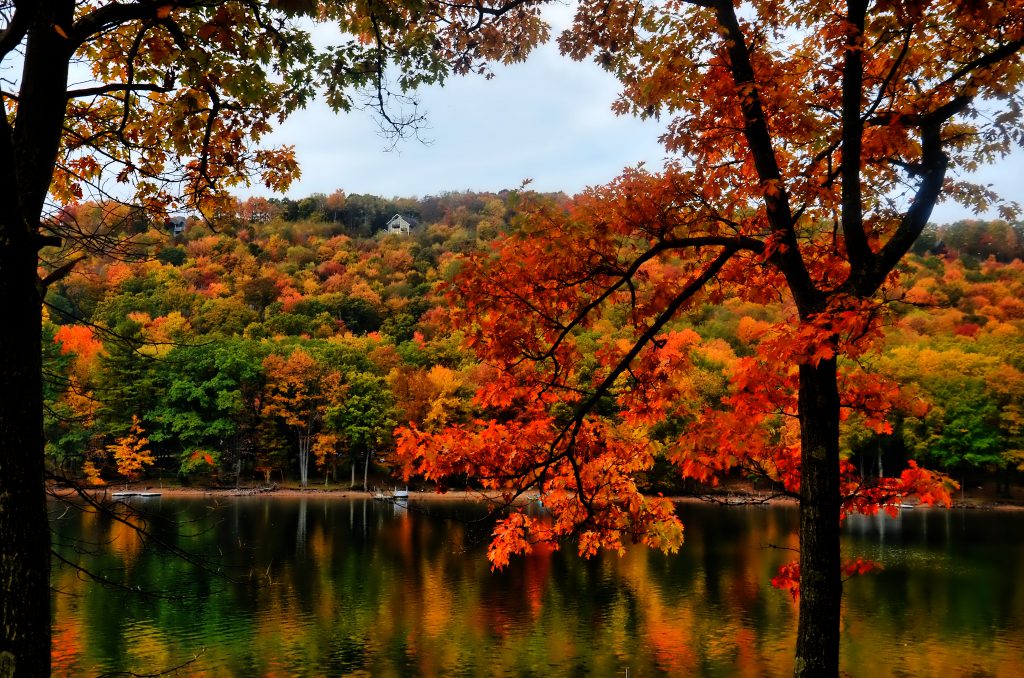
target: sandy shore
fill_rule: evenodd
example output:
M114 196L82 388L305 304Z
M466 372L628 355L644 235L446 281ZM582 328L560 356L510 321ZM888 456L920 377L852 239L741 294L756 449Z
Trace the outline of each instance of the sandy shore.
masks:
M141 485L118 485L85 488L90 494L101 495L124 491L135 492L157 492L166 497L190 498L195 497L219 497L223 498L240 497L291 498L311 497L336 499L360 499L373 498L375 493L338 487L327 488L312 486L304 490L291 487L255 487L223 488ZM796 505L796 500L790 497L776 496L755 492L738 491L712 495L696 496L667 496L670 501L684 503L708 503L734 506L739 505ZM500 493L468 490L453 490L444 493L410 490L409 501L449 502L460 501L500 501ZM996 501L969 497L955 499L952 508L960 508L994 510L1024 510L1024 505L1013 501ZM59 496L75 495L75 490L68 487L51 487L50 491ZM528 501L529 497L523 496L520 501Z
M181 498L213 497L310 498L366 499L374 497L375 492L337 488L310 487L304 490L297 488L266 488L258 487L216 488L144 485L128 485L119 484L82 488L90 494L102 496L125 491L139 493L143 492L158 493L164 497ZM451 491L443 493L427 491L409 491L409 500L424 501L492 501L501 497L498 493L474 491ZM50 488L50 492L58 496L72 496L78 492L73 488L55 486Z

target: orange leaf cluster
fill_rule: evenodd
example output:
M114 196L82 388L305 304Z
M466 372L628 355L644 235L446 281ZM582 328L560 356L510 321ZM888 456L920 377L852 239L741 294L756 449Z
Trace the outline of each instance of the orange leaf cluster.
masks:
M62 354L73 353L75 356L75 370L78 375L86 375L97 363L98 358L103 352L103 343L95 337L92 328L84 325L62 325L57 330L54 336L54 341L60 345Z
M566 537L577 536L580 555L591 555L600 547L621 550L626 540L643 543L671 552L682 542L682 529L668 501L646 497L640 493L633 476L653 462L647 441L623 437L623 432L611 429L601 422L589 419L579 428L572 452L564 447L552 449L552 439L557 437L555 421L540 415L507 423L477 421L470 427L451 427L433 436L409 427L398 430L397 457L403 465L405 476L420 475L441 485L450 477L472 473L485 489L498 491L510 503L528 491L542 502L549 515L542 519L526 515L518 508L497 526L488 556L496 568L506 564L510 555L528 552L534 543L545 543L556 546Z

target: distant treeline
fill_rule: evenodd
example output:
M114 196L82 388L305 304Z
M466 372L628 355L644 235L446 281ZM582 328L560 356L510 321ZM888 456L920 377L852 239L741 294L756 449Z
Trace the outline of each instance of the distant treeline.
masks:
M249 198L209 228L196 220L174 238L163 226L121 216L120 227L135 235L115 251L90 256L48 292L45 337L48 456L55 469L96 482L163 473L217 483L345 474L347 484L390 471L394 427L411 422L426 431L470 420L480 414L472 396L491 375L462 344L459 329L448 326L446 307L435 291L458 273L461 258L518 226L517 193L452 193L420 199L347 196L339 192L297 200ZM929 228L910 257L882 352L872 359L874 369L903 385L910 407L893 418L891 435L877 435L852 417L843 424L844 453L868 477L900 468L911 458L959 477L1013 479L1024 464L1024 269L1021 261L1021 227L1004 222L965 221ZM693 362L700 397L717 406L731 393L730 372L741 358L751 355L762 327L792 314L786 302L765 306L728 298L675 319L674 328L693 328L702 338ZM99 228L119 211L114 207L84 204L68 208L63 216L84 228ZM666 462L647 474L648 490L683 490ZM410 235L388 235L383 225L396 213L418 219ZM674 430L669 425L650 434L670 440ZM611 337L593 335L594 351ZM546 196L555 207L563 196Z
M953 254L983 260L993 257L998 261L1005 263L1018 259L1024 260L1024 223L1020 222L1012 223L1001 220L961 220L951 224L931 225L923 232L912 250L918 254L945 250Z
M344 226L346 233L353 236L368 237L381 230L395 214L410 216L423 223L457 225L474 230L482 223L493 225L495 220L501 221L509 216L509 201L516 194L510 190L496 193L470 192L446 192L439 195L420 198L383 197L367 194L346 194L339 190L329 194L315 193L301 199L252 197L238 203L238 217L247 222L278 220L288 222L311 220L333 223ZM558 194L551 197L565 197Z

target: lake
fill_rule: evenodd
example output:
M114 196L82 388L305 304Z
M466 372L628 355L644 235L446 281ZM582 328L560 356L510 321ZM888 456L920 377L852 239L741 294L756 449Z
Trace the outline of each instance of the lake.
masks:
M128 675L115 672L153 673L184 665L177 675L231 676L790 676L797 608L790 595L768 585L779 565L795 557L797 512L793 506L728 507L686 502L677 507L686 527L686 541L678 554L669 556L640 547L583 561L571 552L542 550L518 559L503 572L490 572L484 553L492 524L479 504L451 501L412 501L405 506L370 500L312 496L305 498L132 499L151 513L145 524L159 538L204 559L205 568L143 543L131 528L109 518L51 505L57 551L66 559L135 591L100 586L69 565L54 563L53 674L59 676ZM880 560L884 570L847 581L844 596L842 666L851 676L1021 676L1024 647L1024 512L912 509L896 517L854 517L844 525L843 554Z

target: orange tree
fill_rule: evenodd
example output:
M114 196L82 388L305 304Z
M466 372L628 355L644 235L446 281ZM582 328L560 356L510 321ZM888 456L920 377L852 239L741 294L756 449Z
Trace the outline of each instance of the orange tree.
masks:
M292 148L264 148L260 142L273 125L320 91L337 110L363 104L378 110L386 128L400 134L419 122L415 114L401 114L402 95L421 83L441 80L447 73L479 72L486 60L517 60L546 33L534 4L520 0L465 3L394 0L375 2L291 0L0 0L0 65L4 72L0 126L0 327L0 637L0 664L5 675L46 676L49 665L49 548L44 487L40 350L41 307L48 285L64 276L86 250L114 251L141 214L161 221L172 210L186 208L212 218L233 204L225 191L254 177L273 189L282 189L298 174ZM100 226L80 224L58 208L84 197L129 203L140 209L112 210ZM316 51L299 17L336 24L342 29L338 46Z
M340 373L319 362L301 348L296 348L286 357L271 353L263 362L267 380L267 390L264 409L265 414L278 417L296 434L300 483L304 489L308 484L309 453L314 449L325 416L329 408L336 407L343 401L345 395Z
M682 529L667 502L642 496L635 479L660 453L677 464L683 475L707 480L736 468L766 478L800 501L800 559L776 578L780 585L800 586L795 674L838 675L841 589L840 519L851 511L871 512L913 493L926 502L949 502L943 480L911 464L900 476L865 486L840 455L840 429L851 411L863 425L883 434L898 391L860 367L879 332L888 302L899 294L896 268L923 229L940 195L983 208L997 198L956 175L1003 156L1022 139L1021 96L1024 2L900 1L671 0L655 4L607 0L580 3L574 26L559 38L562 49L577 59L592 54L624 83L618 110L669 119L663 142L677 157L661 174L631 171L607 186L585 192L566 206L526 205L520 230L467 262L450 292L455 322L495 374L476 396L492 418L428 435L412 427L402 432L399 447L407 471L440 481L467 474L511 497L535 487L543 494L550 521L512 512L496 529L489 556L497 567L535 543L575 537L583 555L631 539L672 551L681 543ZM729 394L720 402L702 403L688 372L700 351L700 336L678 324L687 310L730 296L757 303L784 302L792 317L759 333L757 350L729 370ZM679 436L651 435L676 428Z

